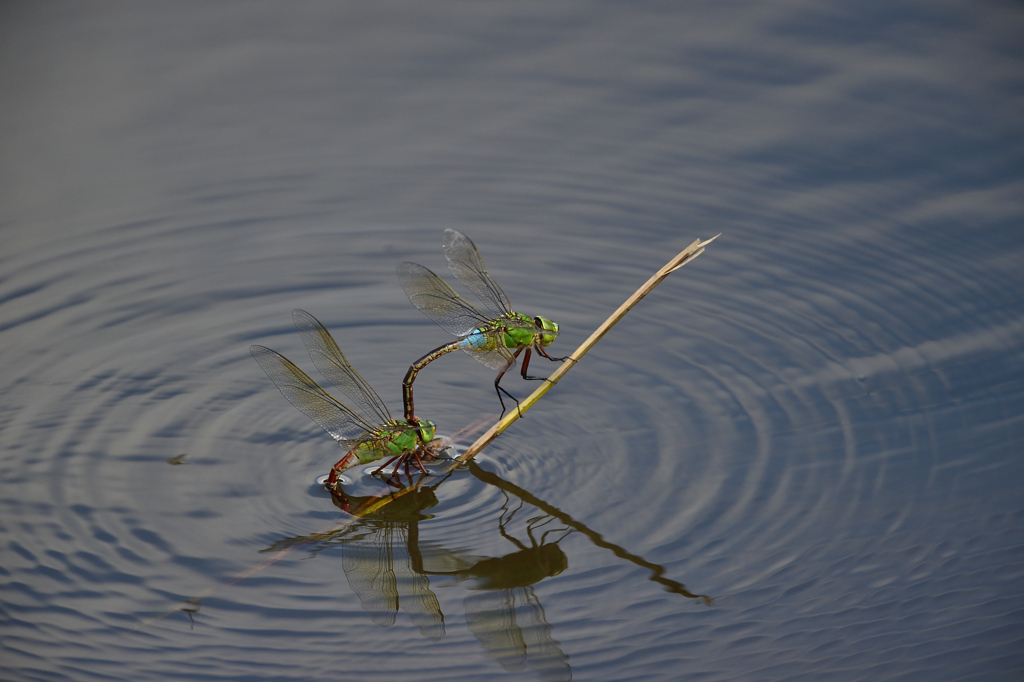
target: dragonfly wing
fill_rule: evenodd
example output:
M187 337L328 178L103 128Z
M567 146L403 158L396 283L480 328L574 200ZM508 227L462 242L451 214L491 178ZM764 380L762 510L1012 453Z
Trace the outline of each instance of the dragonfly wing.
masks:
M512 312L508 298L489 274L477 249L471 240L461 232L449 228L444 231L444 249L449 268L456 278L475 294L496 317Z
M481 351L465 350L469 355L492 370L499 371L505 370L511 367L515 363L515 358L509 350L503 347L499 347L491 350Z
M295 309L292 314L295 325L314 365L329 381L340 389L367 415L373 415L380 424L391 422L391 416L386 406L370 385L354 369L344 356L334 339L322 324L312 314L300 309Z
M374 427L349 408L329 395L304 372L277 352L260 345L254 345L249 348L252 355L290 403L317 423L336 440L343 444L352 446L365 439L368 433L373 431Z
M401 285L413 305L435 322L439 326L455 336L463 337L487 322L491 319L477 308L463 299L437 275L423 266L410 262L403 262L398 264L396 271Z

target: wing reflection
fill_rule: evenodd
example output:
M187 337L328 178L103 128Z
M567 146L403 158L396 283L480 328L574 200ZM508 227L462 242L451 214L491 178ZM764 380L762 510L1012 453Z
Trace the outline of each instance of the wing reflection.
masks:
M297 544L306 544L313 553L329 548L340 548L343 570L350 588L358 597L362 607L378 626L388 627L394 624L399 609L405 611L424 637L437 642L445 634L444 617L436 596L430 588L429 579L423 571L419 548L419 522L434 517L422 512L439 504L434 490L449 476L429 478L438 481L430 486L421 485L428 478L421 473L403 495L391 497L394 501L340 530L318 535L286 539L271 546L268 551L279 551ZM346 512L366 508L379 498L350 496L339 490L331 496L335 504Z
M508 672L532 670L543 680L571 680L571 672L566 655L552 633L543 608L532 586L543 579L560 574L568 567L568 558L558 545L573 530L563 527L544 528L556 519L548 514L527 519L524 532L530 544L518 540L510 530L516 514L524 508L522 499L513 510L508 494L502 490L505 500L499 520L499 534L520 549L504 556L481 558L471 565L455 570L430 570L436 554L426 555L430 562L424 569L431 574L452 574L475 581L474 592L466 596L464 603L467 626L482 646L487 656L495 660Z
M543 609L532 587L520 587L506 590L478 592L467 596L464 601L467 625L489 657L497 661L503 669L511 672L533 670L543 680L571 680L572 676L567 656L553 637Z
M424 637L437 642L445 633L444 620L436 595L431 591L428 576L413 570L410 552L412 547L407 526L395 521L372 521L362 528L365 532L353 536L342 547L342 564L349 586L358 597L364 610L369 613L374 623L383 627L394 625L399 607L406 612Z
M711 597L689 591L683 584L664 577L664 567L630 553L547 502L471 462L468 471L480 481L500 490L504 499L497 525L499 535L516 549L501 556L478 556L448 549L434 542L421 543L419 522L433 517L424 512L439 504L435 491L452 473L411 478L409 487L379 495L360 497L347 494L339 488L332 494L335 505L354 516L342 528L309 535L282 539L263 551L277 553L268 563L300 546L314 553L330 548L339 548L347 582L375 623L386 628L395 623L398 610L406 611L423 636L437 642L445 633L444 617L428 576L452 576L471 590L463 600L467 626L487 654L507 671L530 671L543 680L571 680L569 660L554 635L534 586L543 580L560 574L568 568L568 557L558 544L572 533L578 533L618 557L650 571L649 578L669 591L711 605Z

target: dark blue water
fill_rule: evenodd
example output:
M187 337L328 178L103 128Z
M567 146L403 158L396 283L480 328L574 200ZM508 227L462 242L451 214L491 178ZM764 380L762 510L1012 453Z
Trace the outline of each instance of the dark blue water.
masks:
M1019 679L1024 671L1024 370L1024 9L1013 3L754 4L394 3L359 6L324 4L4 5L0 10L0 675L11 680L445 679ZM703 255L667 279L469 469L434 479L375 518L354 522L315 483L341 454L330 438L283 399L247 352L253 342L275 348L316 376L289 317L296 306L316 314L397 416L407 364L451 338L408 304L394 276L395 262L413 259L447 277L440 237L447 226L470 234L516 309L561 323L554 354L568 353L652 273L693 240L723 234ZM490 371L460 353L436 360L416 380L417 411L449 434L499 413ZM522 399L536 386L509 375L502 384ZM370 495L383 487L355 474L354 495Z

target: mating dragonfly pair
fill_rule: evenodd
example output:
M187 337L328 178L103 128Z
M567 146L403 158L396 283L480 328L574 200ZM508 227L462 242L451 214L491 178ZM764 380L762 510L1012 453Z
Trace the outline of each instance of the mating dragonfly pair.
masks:
M463 299L435 273L417 263L403 262L396 267L400 283L413 305L458 339L433 350L412 364L403 381L404 421L395 420L372 387L355 371L325 327L307 311L293 310L294 322L316 368L357 406L368 419L324 391L313 379L282 355L264 346L252 345L249 351L289 402L320 425L346 450L346 455L334 465L325 484L333 488L342 472L356 465L391 458L372 473L378 473L394 462L393 477L404 462L407 470L411 459L425 472L421 455L436 456L441 447L435 424L415 416L412 385L419 371L432 361L455 350L463 350L488 367L499 372L493 383L505 414L503 394L519 402L498 383L523 353L521 373L524 379L543 380L527 374L532 351L554 362L566 359L550 357L544 349L556 339L559 325L543 316L530 317L513 311L505 294L489 274L472 240L456 230L446 229L444 235L444 249L449 268L462 283L482 300L490 315Z

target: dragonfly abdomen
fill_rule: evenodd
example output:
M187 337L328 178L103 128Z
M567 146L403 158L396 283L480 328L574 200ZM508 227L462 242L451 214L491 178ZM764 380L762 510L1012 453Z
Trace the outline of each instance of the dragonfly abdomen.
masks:
M470 352L475 352L491 350L496 346L495 339L483 329L476 329L458 343L459 349Z
M429 363L445 354L461 349L463 344L470 338L466 339L457 341L438 347L422 357L411 365L403 381L403 398L406 421L412 424L416 424L420 421L415 417L412 390L412 385L419 371ZM474 331L469 337L476 335L479 331Z
M389 451L388 445L378 440L360 443L348 453L358 460L340 468L339 471L346 469L357 464L366 464L383 458Z

